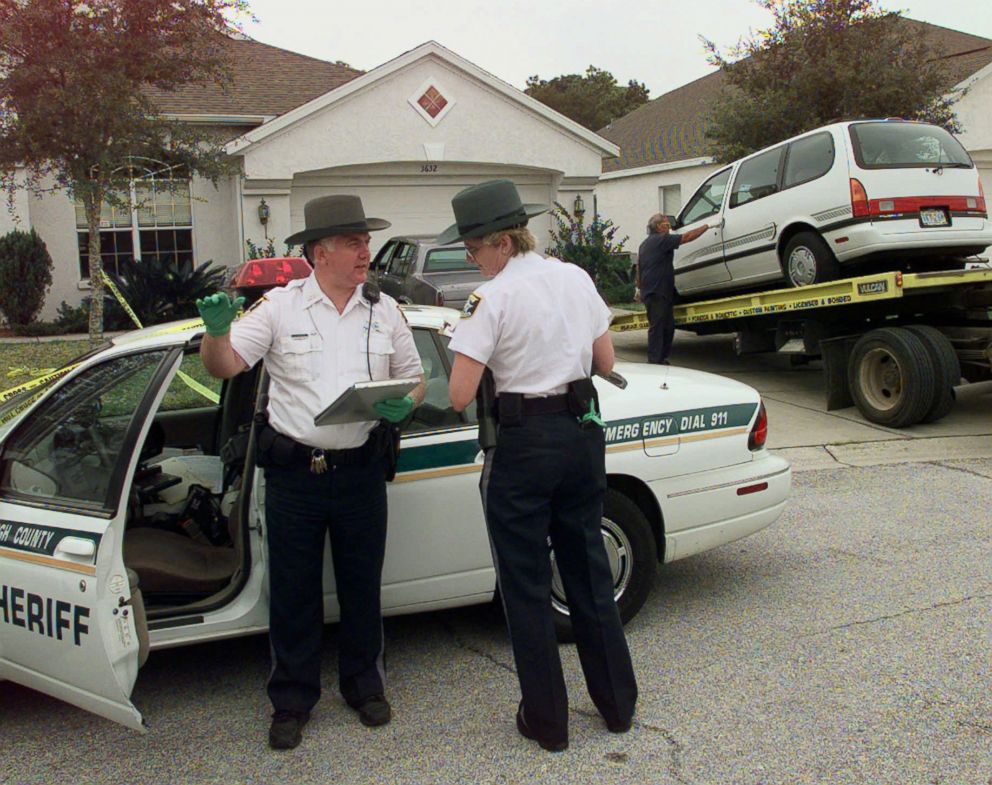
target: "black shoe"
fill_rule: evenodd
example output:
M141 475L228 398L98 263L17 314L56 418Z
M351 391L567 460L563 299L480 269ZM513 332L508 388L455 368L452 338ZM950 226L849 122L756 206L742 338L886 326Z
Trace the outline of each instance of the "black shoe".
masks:
M521 702L518 707L516 718L516 724L519 733L526 738L532 740L537 741L542 748L551 752L560 752L568 749L568 741L564 740L556 742L547 741L540 738L529 728L524 718L524 712L523 703Z
M298 746L302 739L302 728L308 721L310 716L308 712L299 712L287 710L278 710L273 713L269 734L269 746L274 749L292 749Z
M354 708L358 712L360 721L365 725L371 727L383 726L391 721L391 707L387 700L381 695L376 695L366 699L364 702Z
M608 721L606 723L607 727L610 732L619 734L628 732L632 726L632 718L624 722L612 723Z

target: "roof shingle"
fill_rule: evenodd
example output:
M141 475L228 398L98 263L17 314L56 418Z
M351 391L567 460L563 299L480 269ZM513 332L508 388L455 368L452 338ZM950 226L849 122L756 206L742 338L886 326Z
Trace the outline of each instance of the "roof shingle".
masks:
M153 89L148 94L163 113L207 115L280 115L334 89L364 73L341 63L334 63L312 58L246 38L225 37L223 45L228 51L233 77L228 84L187 85L171 93Z

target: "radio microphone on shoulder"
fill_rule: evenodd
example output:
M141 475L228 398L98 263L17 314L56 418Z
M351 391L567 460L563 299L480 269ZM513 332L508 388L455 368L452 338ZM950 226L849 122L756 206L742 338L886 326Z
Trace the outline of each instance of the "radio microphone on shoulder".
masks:
M380 290L377 284L371 281L367 281L363 284L362 291L362 295L369 303L374 305L380 301Z

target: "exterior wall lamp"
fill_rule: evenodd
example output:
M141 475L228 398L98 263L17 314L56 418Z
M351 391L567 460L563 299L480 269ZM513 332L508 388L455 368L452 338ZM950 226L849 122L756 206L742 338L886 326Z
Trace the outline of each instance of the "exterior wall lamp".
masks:
M573 211L576 217L580 219L582 218L585 212L585 207L584 203L580 194L577 194L574 201L573 206Z
M264 226L266 226L270 217L270 209L263 197L258 206L257 211L259 222Z

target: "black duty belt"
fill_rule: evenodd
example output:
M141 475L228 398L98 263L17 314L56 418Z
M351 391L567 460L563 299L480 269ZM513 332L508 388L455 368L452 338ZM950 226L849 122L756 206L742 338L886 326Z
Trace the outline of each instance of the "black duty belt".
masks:
M543 415L555 414L569 411L568 394L563 394L541 397L526 397L518 393L503 393L497 397L497 407L502 413L507 405L519 406L519 413L524 416Z
M315 473L321 473L328 468L339 467L366 466L383 453L381 439L373 438L375 431L362 446L339 450L316 448L301 443L265 424L259 436L259 449L262 454L260 465L287 468L305 468Z

